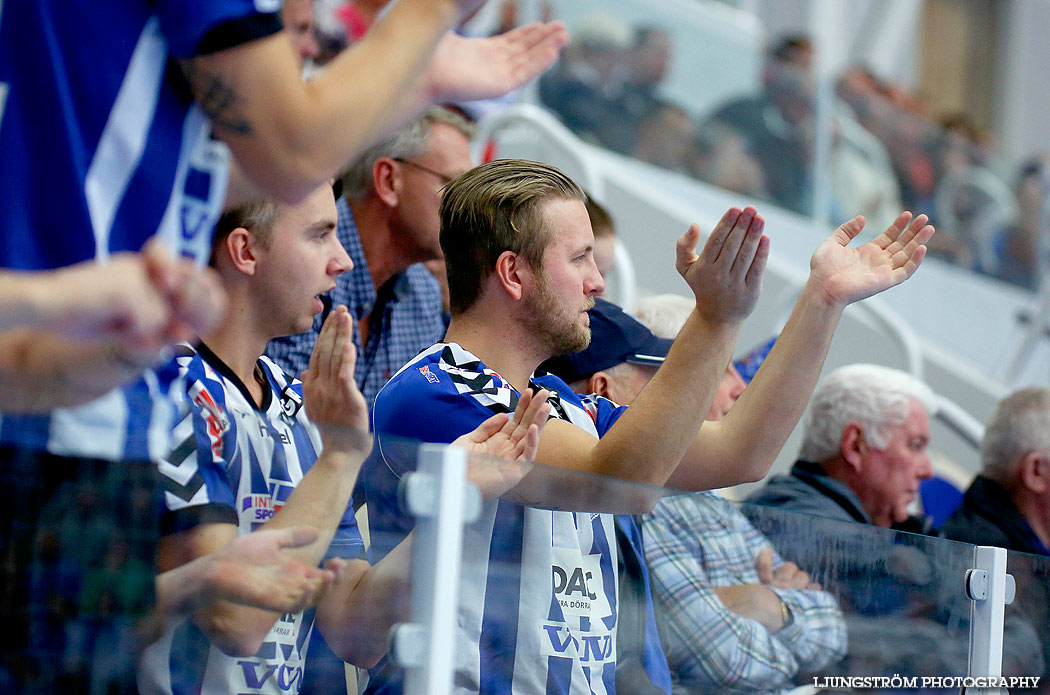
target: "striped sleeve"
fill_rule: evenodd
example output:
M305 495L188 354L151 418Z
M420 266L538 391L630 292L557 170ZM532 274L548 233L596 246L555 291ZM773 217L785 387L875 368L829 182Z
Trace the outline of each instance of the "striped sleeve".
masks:
M203 379L191 379L193 364L187 377L188 389L187 406L173 433L174 446L170 454L157 464L164 493L162 528L164 534L174 533L205 523L238 523L234 493L227 477L228 462L236 453L236 437L232 431L233 425L221 406L222 401L212 394L217 389L208 389Z

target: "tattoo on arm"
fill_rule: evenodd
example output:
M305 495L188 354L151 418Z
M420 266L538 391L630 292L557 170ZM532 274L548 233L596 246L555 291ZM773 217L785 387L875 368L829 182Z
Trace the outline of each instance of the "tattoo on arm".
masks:
M250 122L245 115L239 112L240 98L235 88L223 81L220 75L199 68L193 60L182 62L182 67L197 102L208 117L217 133L224 132L244 137L252 135L253 130Z

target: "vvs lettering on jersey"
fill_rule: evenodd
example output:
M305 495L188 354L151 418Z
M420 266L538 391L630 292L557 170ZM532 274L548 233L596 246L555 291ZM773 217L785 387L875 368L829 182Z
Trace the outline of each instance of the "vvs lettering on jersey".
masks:
M583 664L592 665L615 661L614 632L603 629L588 632L572 630L565 625L543 624L544 637L541 644L541 652L543 656L553 656L577 659Z
M302 665L291 666L287 664L262 663L254 661L243 660L237 662L242 670L246 687L255 691L265 688L271 680L281 691L294 693L299 691L303 674Z

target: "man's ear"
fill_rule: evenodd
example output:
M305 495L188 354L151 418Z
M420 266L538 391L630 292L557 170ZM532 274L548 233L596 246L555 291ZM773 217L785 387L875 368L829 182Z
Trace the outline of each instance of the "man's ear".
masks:
M227 261L238 271L247 275L255 275L257 263L257 242L253 235L246 228L236 228L228 234L222 246Z
M531 269L523 257L513 251L507 250L500 254L496 262L494 275L502 289L514 300L519 300L523 297L525 290L525 284L531 280Z
M397 163L389 157L380 157L373 165L372 171L373 187L377 197L390 207L394 207L399 203L402 187L401 170Z
M612 380L606 372L598 371L591 375L588 381L588 392L614 400L610 395L610 388L612 384Z
M1025 487L1036 493L1044 493L1050 490L1050 458L1039 452L1028 452L1022 457L1018 469L1018 474Z
M850 422L843 429L840 445L840 453L854 473L860 473L868 450L868 446L865 440L863 427L858 423Z

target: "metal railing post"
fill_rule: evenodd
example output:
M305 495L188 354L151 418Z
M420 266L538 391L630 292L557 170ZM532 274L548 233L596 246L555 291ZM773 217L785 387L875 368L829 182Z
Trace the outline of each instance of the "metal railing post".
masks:
M1005 606L1013 601L1015 590L1014 578L1006 572L1007 554L1006 549L990 546L976 546L974 554L974 568L967 571L965 588L968 596L972 601L970 635L968 677L1002 677L1003 638ZM963 692L967 695L1005 695L1006 690L1002 688L966 688Z
M451 693L456 662L455 650L462 550L463 524L475 519L480 509L480 497L476 488L466 481L468 453L456 448L433 444L420 446L417 471L404 477L401 486L402 504L417 520L412 551L412 597L411 622L395 625L390 634L391 654L394 661L405 670L405 695L447 695Z

